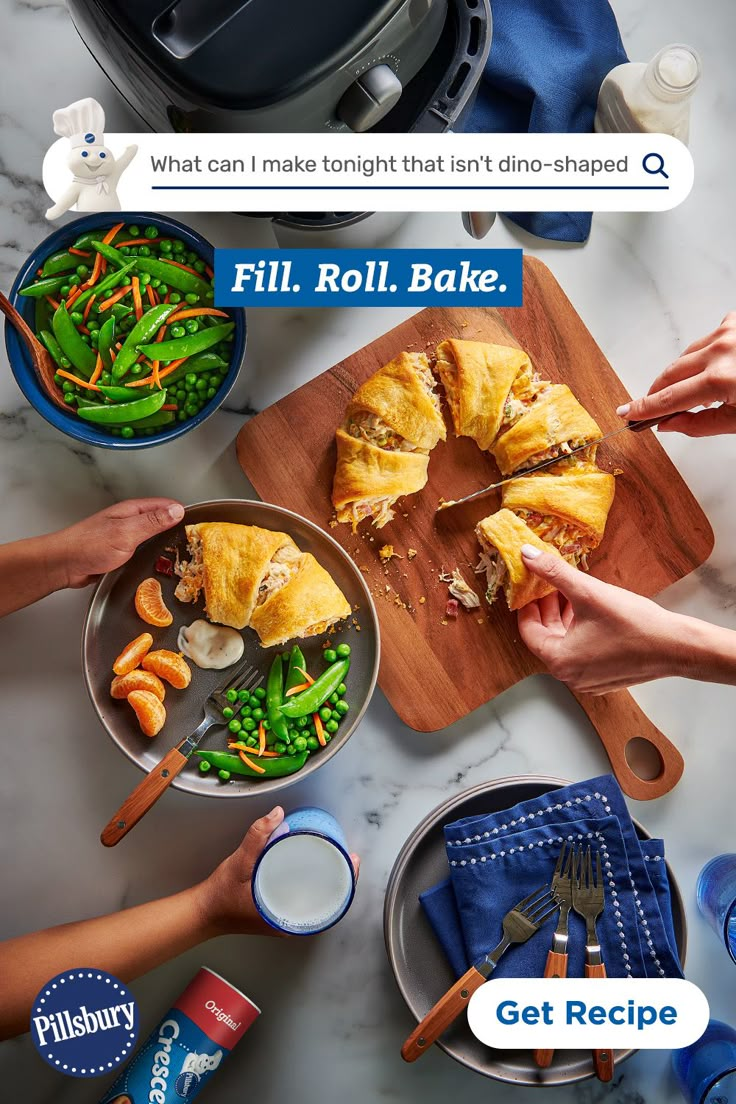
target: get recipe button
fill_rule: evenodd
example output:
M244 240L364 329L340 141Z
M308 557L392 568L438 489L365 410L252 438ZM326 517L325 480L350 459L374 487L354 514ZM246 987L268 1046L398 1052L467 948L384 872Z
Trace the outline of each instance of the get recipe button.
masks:
M215 250L215 303L221 307L405 307L448 306L516 307L522 306L522 249L391 249L373 250L340 248L283 250L219 249Z
M627 1049L672 1049L686 1047L701 1037L709 1021L709 1007L705 995L693 983L679 979L588 979L496 979L483 985L473 994L468 1007L468 1024L478 1039L489 1046L501 1049L573 1049L584 1048Z

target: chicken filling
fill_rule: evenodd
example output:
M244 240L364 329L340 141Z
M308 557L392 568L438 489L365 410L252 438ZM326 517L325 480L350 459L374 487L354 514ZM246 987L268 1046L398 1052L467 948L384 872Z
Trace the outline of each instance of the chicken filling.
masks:
M591 550L591 542L574 525L567 523L561 518L525 509L518 509L514 511L541 539L557 548L561 555L574 566L588 568L587 557Z
M186 603L193 603L197 601L200 592L204 585L204 569L202 559L202 543L199 537L195 532L188 541L191 560L176 560L174 571L180 578L175 590L175 597L180 601Z
M274 554L260 583L256 603L259 607L287 584L296 572L301 553L298 549L289 544L277 550Z
M529 457L517 470L524 471L550 460L563 459L575 450L586 444L586 440L580 439L562 442ZM590 450L586 449L585 451L577 454L573 459L588 463ZM570 459L571 466L574 460Z
M339 520L350 522L354 533L362 520L369 517L374 517L373 525L377 528L381 528L395 517L392 507L397 498L387 496L358 499L350 504L339 514Z
M474 569L476 574L486 574L486 586L485 597L490 606L495 601L501 588L505 584L507 577L507 571L506 566L497 549L492 546L483 544L478 563Z
M537 398L547 392L551 386L550 381L541 380L535 370L527 369L516 377L511 387L504 406L502 422L499 430L499 434L503 433L514 425L527 413L530 407Z
M419 451L416 446L397 433L379 416L367 411L359 411L352 415L347 424L347 432L356 439L362 440L388 451L405 451L410 452Z

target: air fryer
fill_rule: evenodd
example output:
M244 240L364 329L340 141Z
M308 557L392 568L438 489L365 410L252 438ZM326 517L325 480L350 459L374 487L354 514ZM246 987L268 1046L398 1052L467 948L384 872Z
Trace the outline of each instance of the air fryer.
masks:
M78 32L104 71L138 114L153 129L199 132L436 131L458 129L469 111L490 48L491 32L490 0L310 0L118 0L69 0L69 8Z

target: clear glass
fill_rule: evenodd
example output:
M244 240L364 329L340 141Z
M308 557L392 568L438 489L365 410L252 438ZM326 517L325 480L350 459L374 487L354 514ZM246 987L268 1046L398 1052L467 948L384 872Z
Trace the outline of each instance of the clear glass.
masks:
M736 1099L733 1092L736 1087L736 1031L728 1025L716 1020L711 1020L702 1037L688 1047L673 1052L673 1069L682 1093L689 1104L719 1104Z
M711 860L702 870L698 879L696 893L699 910L725 945L732 959L736 964L736 854L731 853L718 856Z

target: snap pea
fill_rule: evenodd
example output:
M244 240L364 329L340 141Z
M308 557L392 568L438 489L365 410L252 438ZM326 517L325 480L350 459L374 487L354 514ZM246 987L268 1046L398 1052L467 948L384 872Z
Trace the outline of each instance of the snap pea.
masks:
M282 704L280 711L284 717L295 718L312 714L320 708L346 676L350 665L350 659L346 657L330 665L316 680L310 687Z
M128 424L134 428L156 428L168 425L172 423L177 419L174 411L162 409L148 416L129 423Z
M81 293L74 302L75 310L80 310L94 293L98 302L101 300L101 293L110 290L120 279L123 276L135 266L135 261L130 261L122 268L109 273L101 280L91 288Z
M234 323L224 323L206 330L202 330L194 334L149 345L141 344L139 350L148 356L167 361L174 360L201 352L212 347L232 332L234 328Z
M94 249L106 259L119 268L121 268L128 263L127 257L112 246L101 241L95 240L90 243Z
M94 242L100 240L100 233L104 236L106 232L100 229L86 232L79 236L75 242L73 248L83 250L88 250L93 246ZM125 227L119 230L113 239L112 245L116 241L125 240L129 236Z
M27 286L20 290L19 295L26 297L39 298L48 295L55 295L60 289L65 282L65 276L59 276L40 279L36 282Z
M142 397L140 391L143 389L134 389L129 387L98 384L100 391L105 397L110 399L115 402L134 401Z
M62 361L64 354L55 337L52 333L44 329L39 331L38 336L58 366L63 367Z
M283 661L279 653L274 658L269 671L266 688L266 710L269 723L275 737L288 743L288 725L282 713L282 705L284 688Z
M96 364L96 356L92 349L83 341L68 312L65 303L61 303L59 307L54 314L52 322L54 334L64 354L75 368L88 380L91 376Z
M103 425L127 425L132 421L136 421L157 412L166 401L166 390L164 389L130 402L78 409L79 416L90 422Z
M114 362L112 369L113 379L117 381L123 378L134 364L140 352L145 350L145 344L158 330L167 317L176 310L176 305L162 303L145 312L130 331ZM162 342L151 347L156 350L166 342Z
M67 251L62 251L51 255L44 263L42 267L42 276L44 277L56 275L60 273L70 272L76 269L79 259Z
M203 298L212 294L212 288L209 282L198 276L161 259L151 257L137 256L135 262L139 270L159 279L170 287L182 292L196 294Z
M42 330L50 330L52 325L51 321L53 312L48 301L44 298L34 300L34 326L37 333Z
M112 346L115 338L116 322L114 314L102 324L99 333L98 346L98 351L101 357L104 370L108 372L112 371L113 362L112 355Z
M295 644L291 650L286 678L284 686L284 697L286 697L286 692L290 690L295 686L303 684L305 680L304 673L306 670L306 664L304 656L299 646Z
M249 768L240 757L226 752L214 751L196 751L201 761L209 762L213 768L254 779L266 779L283 777L295 773L303 767L309 755L309 751L305 750L295 755L288 755L278 758L264 758L259 760L253 756L265 773L260 773Z
M184 363L166 378L167 387L186 377L189 373L212 372L224 372L228 366L228 362L218 354L211 351L207 351L188 358Z

